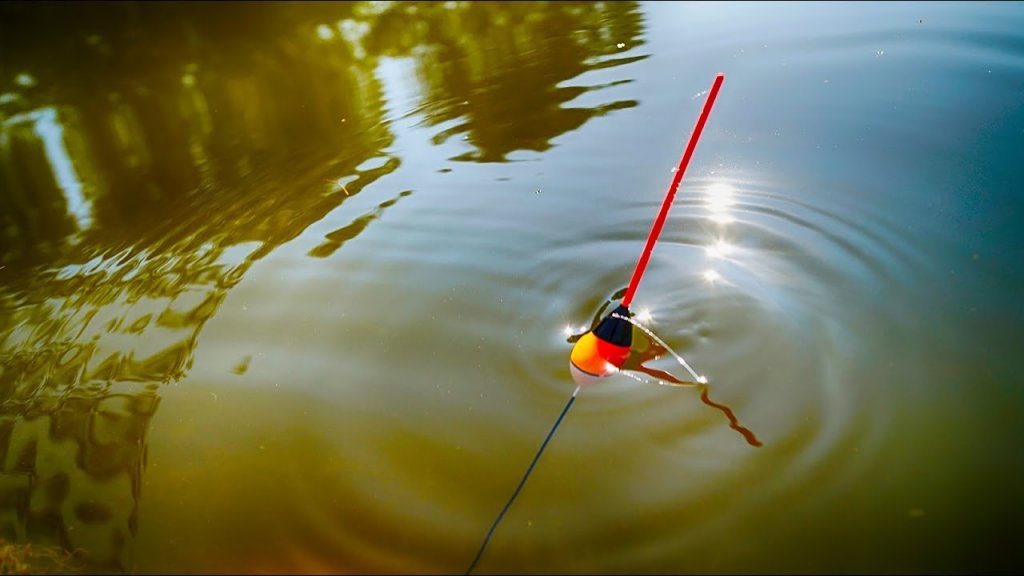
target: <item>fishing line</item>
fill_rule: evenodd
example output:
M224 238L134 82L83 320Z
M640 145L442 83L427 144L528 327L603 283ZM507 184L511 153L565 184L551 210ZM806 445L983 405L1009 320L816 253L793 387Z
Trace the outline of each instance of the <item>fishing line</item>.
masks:
M703 384L707 383L707 378L699 375L693 370L683 357L678 354L669 346L649 329L633 319L619 315L614 312L610 316L624 320L632 324L641 330L649 337L659 344L673 356L677 360L680 365L684 367L697 382Z
M691 383L683 383L667 382L657 378L653 380L638 375L631 372L620 369L618 373L643 384L655 384L664 386L690 388L700 386L699 384Z
M546 447L568 411L574 402L581 387L577 386L557 419L538 450L517 487L507 502L494 521L484 539L474 559L464 574L469 575L476 566L483 554L494 532L504 516L515 500L521 491Z

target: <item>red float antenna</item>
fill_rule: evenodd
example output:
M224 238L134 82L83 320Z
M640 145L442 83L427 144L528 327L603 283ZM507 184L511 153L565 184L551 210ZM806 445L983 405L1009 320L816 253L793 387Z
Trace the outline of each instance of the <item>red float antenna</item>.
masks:
M621 303L627 309L631 303L649 260L655 244L662 229L678 188L694 151L717 95L724 80L724 73L717 73L704 105L669 187L659 213L654 222L641 256L636 265L625 295Z

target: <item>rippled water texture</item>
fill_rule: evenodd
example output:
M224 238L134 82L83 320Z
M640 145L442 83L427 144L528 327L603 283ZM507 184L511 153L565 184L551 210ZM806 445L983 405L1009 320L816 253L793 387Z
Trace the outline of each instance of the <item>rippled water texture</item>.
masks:
M706 388L655 386L659 373L689 379L673 357L637 329L633 379L619 373L582 391L475 569L478 573L1020 572L1024 474L1024 381L1018 372L1024 304L1022 201L1024 168L1024 5L1017 3L174 3L10 3L0 9L0 540L76 554L89 570L120 572L462 573L572 391L567 337L622 294L715 72L727 77L633 305L651 330L709 380Z

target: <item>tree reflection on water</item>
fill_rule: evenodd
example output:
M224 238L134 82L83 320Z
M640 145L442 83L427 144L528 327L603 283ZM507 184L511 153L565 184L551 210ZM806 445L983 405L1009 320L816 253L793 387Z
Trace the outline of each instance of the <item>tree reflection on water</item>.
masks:
M435 145L461 133L473 149L456 159L503 162L514 149L545 150L555 138L608 111L636 105L622 100L590 108L565 105L583 92L603 88L563 84L587 71L635 61L616 54L642 43L640 17L635 3L123 3L3 3L0 13L0 273L0 538L85 550L92 564L106 570L131 567L130 543L137 531L148 426L160 403L160 385L181 379L189 370L200 332L250 266L398 167L401 159L388 150L395 138L376 68L380 57L413 58L421 84L421 113L437 131ZM310 256L329 256L408 192L387 191L377 210L328 235Z

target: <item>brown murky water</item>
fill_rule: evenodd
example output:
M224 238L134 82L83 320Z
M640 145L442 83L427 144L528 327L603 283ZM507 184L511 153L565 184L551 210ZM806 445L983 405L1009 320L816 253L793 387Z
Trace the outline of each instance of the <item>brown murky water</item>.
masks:
M1024 10L1020 4L446 3L3 3L0 12L0 539L78 552L93 570L136 572L462 573L572 390L565 328L585 325L626 283L714 73L727 79L633 306L651 312L647 325L711 381L706 389L657 386L620 375L583 390L477 567L479 573L912 572L1019 572L1024 438L1018 331L1024 318L1021 227L1024 133ZM679 371L673 359L640 337L646 379Z

